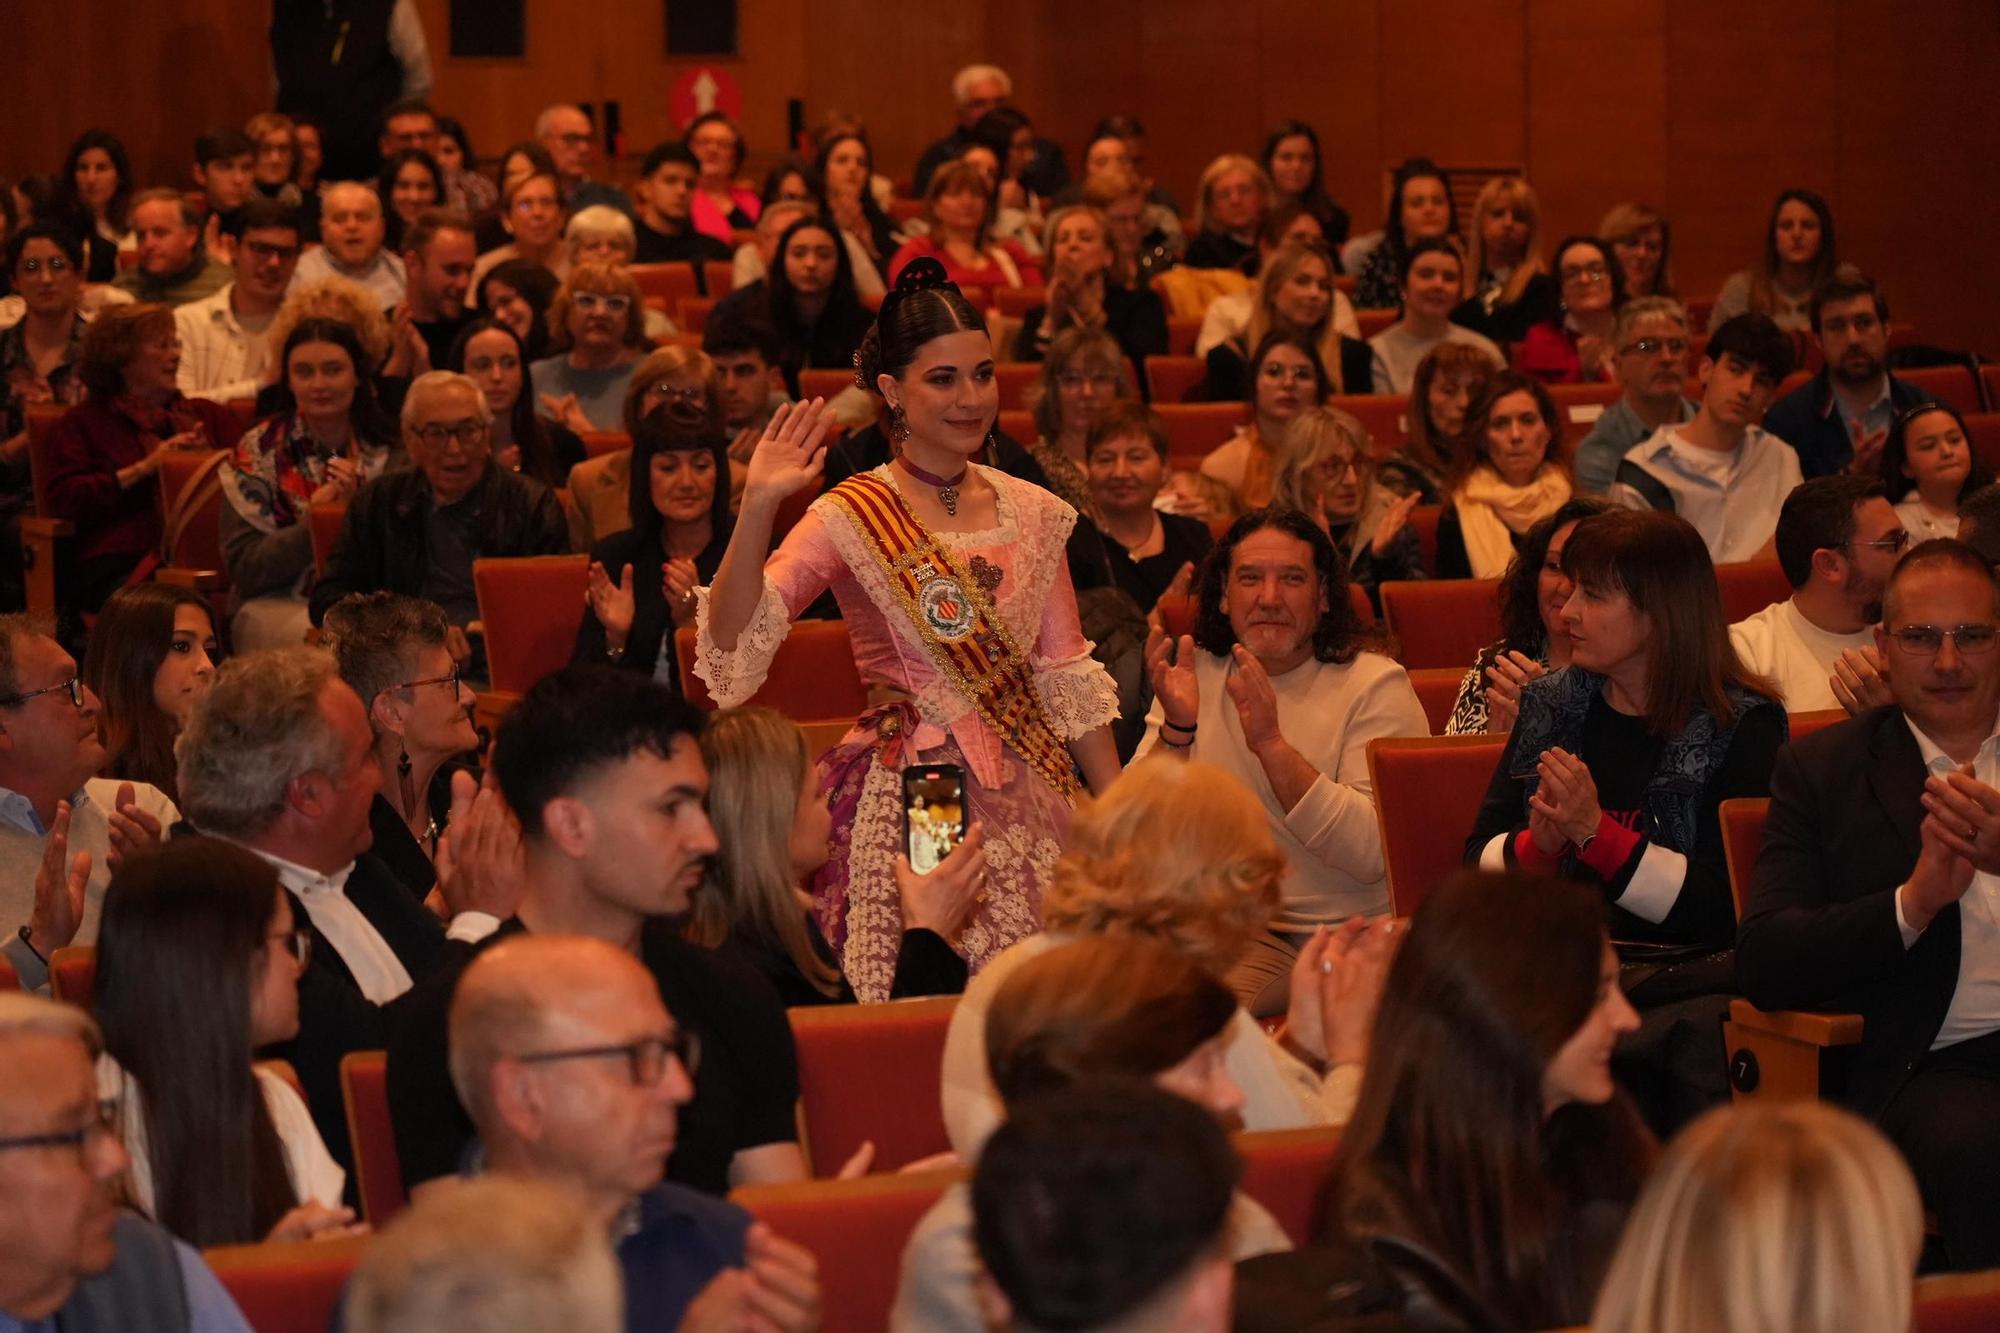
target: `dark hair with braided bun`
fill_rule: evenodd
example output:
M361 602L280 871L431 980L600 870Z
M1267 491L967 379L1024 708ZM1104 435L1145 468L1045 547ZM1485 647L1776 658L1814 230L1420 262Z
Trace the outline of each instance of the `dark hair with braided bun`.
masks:
M901 271L855 356L858 384L871 393L879 392L878 379L883 374L898 378L915 360L922 346L935 338L957 332L986 329L985 321L936 259L925 256L914 259Z

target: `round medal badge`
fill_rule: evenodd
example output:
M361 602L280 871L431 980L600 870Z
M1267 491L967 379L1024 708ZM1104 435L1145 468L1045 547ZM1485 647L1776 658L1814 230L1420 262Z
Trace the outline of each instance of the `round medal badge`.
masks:
M973 622L973 608L964 591L955 580L941 577L931 580L920 593L920 605L925 619L941 640L954 643L969 637Z

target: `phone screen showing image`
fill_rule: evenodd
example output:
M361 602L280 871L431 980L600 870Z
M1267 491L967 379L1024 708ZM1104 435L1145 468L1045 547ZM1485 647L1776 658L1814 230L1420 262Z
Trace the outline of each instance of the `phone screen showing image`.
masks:
M929 874L964 838L968 821L965 804L963 770L955 765L921 765L904 768L902 778L906 853L913 870L921 874Z

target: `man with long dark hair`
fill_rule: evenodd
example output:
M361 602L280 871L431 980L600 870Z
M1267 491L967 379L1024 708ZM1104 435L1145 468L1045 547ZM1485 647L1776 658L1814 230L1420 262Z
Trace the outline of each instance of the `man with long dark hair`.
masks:
M1156 630L1148 643L1147 664L1156 697L1141 750L1213 763L1235 775L1262 799L1291 867L1268 949L1252 950L1231 980L1253 1014L1275 1013L1285 1002L1285 978L1300 945L1317 929L1356 913L1378 914L1388 909L1385 869L1366 759L1366 743L1377 736L1429 735L1426 717L1403 668L1372 647L1352 606L1339 558L1325 532L1299 511L1270 508L1243 516L1201 566L1196 632L1173 643Z

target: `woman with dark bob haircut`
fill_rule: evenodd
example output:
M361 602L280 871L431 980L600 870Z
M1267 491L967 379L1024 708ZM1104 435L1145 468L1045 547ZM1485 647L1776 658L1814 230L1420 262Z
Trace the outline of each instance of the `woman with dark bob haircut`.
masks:
M1561 613L1574 588L1562 568L1562 550L1580 520L1609 511L1603 500L1577 496L1533 526L1523 538L1519 550L1500 580L1501 639L1481 650L1461 682L1445 732L1449 735L1509 732L1518 708L1520 691L1527 681L1569 664L1569 634Z
M1401 1312L1414 1320L1389 1326L1493 1331L1570 1325L1584 1319L1654 1152L1651 1139L1613 1080L1609 1053L1638 1020L1621 993L1602 900L1583 886L1513 871L1504 875L1458 874L1445 881L1419 906L1385 980L1356 1112L1343 1134L1325 1202L1325 1233L1317 1247L1253 1261L1239 1270L1238 1330L1349 1327L1332 1316Z
M592 551L584 615L573 650L573 661L605 660L653 676L663 675L678 692L679 671L659 671L662 657L671 668L676 661L675 631L696 621L695 589L711 584L733 532L727 436L696 425L666 408L657 408L642 420L633 440L628 494L630 526L599 541Z
M1727 1093L1721 1048L1691 1033L1712 1035L1734 981L1735 917L1717 809L1723 799L1767 796L1773 762L1788 733L1785 708L1770 685L1745 669L1731 644L1710 557L1696 529L1672 513L1619 510L1579 522L1563 549L1563 572L1575 588L1562 609L1570 640L1569 666L1527 682L1519 694L1518 717L1466 846L1466 859L1490 870L1514 865L1590 885L1610 904L1612 933L1628 963L1624 986L1649 1022L1621 1070L1663 1133Z
M354 1215L340 1203L346 1175L330 1156L299 1093L285 1078L253 1063L253 1051L297 1035L299 982L310 940L294 918L294 904L269 861L225 840L180 838L126 861L114 877L104 899L93 1009L103 1029L105 1050L97 1069L99 1096L117 1103L130 1162L125 1183L128 1201L183 1241L197 1247L297 1239L347 1229Z

